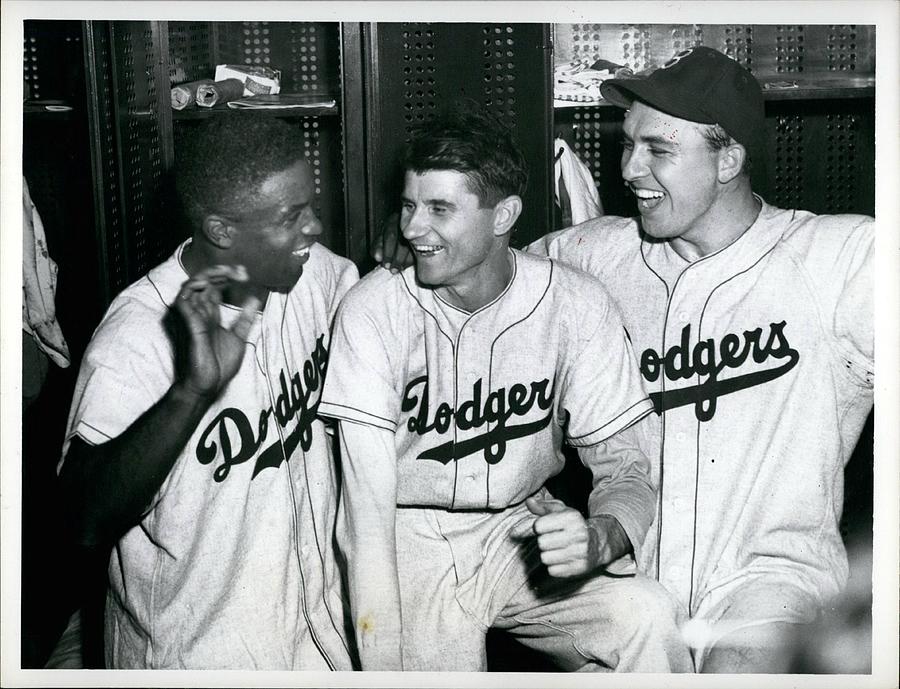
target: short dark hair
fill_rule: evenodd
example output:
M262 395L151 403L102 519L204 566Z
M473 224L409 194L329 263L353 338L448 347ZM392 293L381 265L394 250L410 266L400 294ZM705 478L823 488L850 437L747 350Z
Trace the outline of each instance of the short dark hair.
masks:
M699 125L701 129L701 133L706 141L711 151L716 152L725 148L733 144L739 143L718 124L712 124L710 125ZM752 168L752 162L749 149L745 145L745 157L741 172L749 175Z
M176 185L184 211L193 227L197 227L208 214L217 213L230 217L238 217L251 206L259 185L273 174L287 169L304 159L304 139L300 129L276 118L233 113L225 115L212 116L198 123L183 136L176 153Z
M454 108L413 129L412 138L407 147L404 163L405 170L419 173L435 170L453 170L467 175L469 190L478 197L481 207L492 207L500 200L512 195L524 195L528 177L525 159L509 128L493 115L476 107L471 109Z

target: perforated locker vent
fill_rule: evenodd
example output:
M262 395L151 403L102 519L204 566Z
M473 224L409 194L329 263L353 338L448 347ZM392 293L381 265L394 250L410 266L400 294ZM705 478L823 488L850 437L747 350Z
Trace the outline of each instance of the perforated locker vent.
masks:
M304 138L304 156L312 169L315 187L314 211L318 217L323 218L322 192L323 188L323 162L321 148L319 123L316 119L304 118L301 122Z
M645 69L651 64L651 37L652 27L648 25L606 24L593 23L585 24L556 25L554 43L557 63L582 58L588 60L592 63L599 59L604 59L637 71ZM668 52L665 59L672 55Z
M484 59L482 65L483 103L510 124L512 128L517 128L516 91L516 46L517 40L515 27L507 25L487 25L482 27L482 55Z
M409 135L415 125L425 121L436 113L437 105L435 51L435 29L428 24L403 24L402 39L403 106L406 137L405 141L409 141Z
M336 66L338 56L329 50L330 44L326 42L333 28L313 23L296 23L289 26L289 40L290 50L289 75L294 91L304 93L323 93L329 91L331 87L330 80L327 76L327 70Z
M313 22L225 22L216 24L218 56L221 63L268 67L279 71L281 75L281 89L283 93L337 94L340 90L340 72L338 43L336 39L337 25L333 23Z
M170 22L168 38L169 42L169 76L171 85L214 77L215 59L212 50L211 25L206 22Z
M863 33L857 31L856 25L833 25L828 27L828 37L826 45L826 51L827 67L829 71L840 72L851 72L856 71L859 58L867 51L868 47Z
M39 68L41 64L38 46L38 39L36 35L28 35L27 30L24 39L24 61L23 70L26 87L32 99L41 99L41 92L40 73Z
M456 90L448 85L454 81L449 75L455 65L443 64L438 71L437 54L450 50L449 42L453 39L452 32L441 26L442 36L436 35L437 28L428 24L404 24L402 32L403 116L407 141L413 127L435 115L442 98ZM518 126L517 94L517 50L520 40L515 26L490 24L479 26L480 38L480 101L514 129ZM442 94L437 91L437 82L442 76L445 80L445 88ZM466 92L465 84L460 84L460 95ZM442 47L436 44L442 37L446 41Z
M271 66L272 32L268 22L261 22L257 23L243 23L241 40L242 52L241 62L248 65L265 66Z
M673 55L696 46L703 44L703 28L698 25L683 25L674 27L670 30L671 42L671 50L665 50L661 51L663 55L669 54Z
M81 83L82 58L83 54L81 29L79 21L29 20L24 22L23 30L23 78L25 89L24 96L33 100L46 99L62 99L77 104L83 96L77 89L77 84Z
M775 70L779 73L803 72L804 68L803 59L805 50L804 39L804 27L799 25L789 25L787 26L776 26L775 45Z
M874 69L875 31L872 25L740 25L720 24L689 25L667 24L556 24L554 28L554 60L556 64L583 57L594 61L601 58L639 70L661 66L675 53L695 45L706 45L720 50L745 66L753 73L765 75L834 72L849 74L856 72L872 73Z
M626 66L636 72L644 70L652 65L650 50L651 43L649 27L642 25L627 25L622 35L622 59Z
M773 186L773 203L784 208L797 207L802 196L802 189L804 154L803 147L804 124L803 117L796 115L785 115L777 117L776 126L775 155L774 160L775 182Z
M826 142L827 150L825 168L825 202L831 213L852 212L856 210L854 193L858 185L857 178L859 167L857 160L860 146L859 137L859 117L851 114L831 114L825 116Z
M602 179L601 172L602 151L604 139L608 134L604 125L606 118L602 117L602 113L588 108L578 108L573 112L574 136L575 146L581 158L591 171L594 182L598 186L607 181Z

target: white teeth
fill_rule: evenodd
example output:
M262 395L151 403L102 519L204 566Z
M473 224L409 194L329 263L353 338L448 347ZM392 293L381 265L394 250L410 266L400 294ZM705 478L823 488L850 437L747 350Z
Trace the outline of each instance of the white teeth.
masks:
M293 255L297 256L301 256L303 257L308 256L310 251L310 247L304 247L304 248L293 251Z
M633 191L638 198L644 200L656 199L660 199L664 197L664 193L662 192L644 189L635 188Z
M437 253L443 250L445 248L440 245L414 245L413 247L416 252L420 254L425 254L429 255Z

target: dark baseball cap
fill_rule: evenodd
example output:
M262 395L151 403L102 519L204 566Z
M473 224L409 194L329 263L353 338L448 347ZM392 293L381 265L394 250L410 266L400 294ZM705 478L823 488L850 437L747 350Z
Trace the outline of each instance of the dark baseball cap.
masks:
M620 107L629 108L634 100L638 100L660 111L679 118L703 124L718 124L734 139L743 145L756 157L762 155L765 130L764 102L761 89L755 77L735 60L716 50L705 46L698 46L677 54L662 66L648 75L608 79L601 84L600 90L604 99Z

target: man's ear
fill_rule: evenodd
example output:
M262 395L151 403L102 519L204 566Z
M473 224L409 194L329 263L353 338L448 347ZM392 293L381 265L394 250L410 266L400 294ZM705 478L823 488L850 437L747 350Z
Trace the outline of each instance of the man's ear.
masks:
M202 230L205 237L216 247L220 249L229 249L232 243L236 229L225 217L212 214L205 217L202 226Z
M718 181L724 184L730 182L742 172L747 153L743 145L735 142L719 150L718 155Z
M522 211L523 205L522 199L517 195L512 195L503 199L496 204L494 208L494 235L499 237L510 232Z

